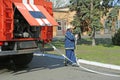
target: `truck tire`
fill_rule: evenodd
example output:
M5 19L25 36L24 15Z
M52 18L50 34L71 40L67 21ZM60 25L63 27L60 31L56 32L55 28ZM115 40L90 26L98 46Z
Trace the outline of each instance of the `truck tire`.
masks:
M30 54L26 54L14 55L12 58L12 59L16 67L24 67L30 63L33 57L33 53L28 53Z

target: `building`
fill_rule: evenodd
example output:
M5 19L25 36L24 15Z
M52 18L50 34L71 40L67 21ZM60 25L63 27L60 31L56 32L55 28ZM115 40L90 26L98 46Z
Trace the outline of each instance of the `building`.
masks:
M63 7L65 8L58 8L54 9L54 17L58 23L60 25L56 27L54 27L54 34L53 32L54 36L60 36L64 35L66 30L68 26L71 27L73 26L69 23L73 20L73 16L75 15L75 12L70 12L69 8L67 7Z
M54 16L54 17L58 23L60 25L56 27L54 27L54 34L53 32L54 36L60 36L64 35L65 32L68 26L73 26L69 23L72 21L75 14L75 10L74 12L71 12L69 9L69 7L65 7L61 8L57 8L53 10ZM101 21L100 21L103 26L104 30L100 30L100 34L103 34L108 32L109 30L105 28L107 28L106 24L107 16L103 16L101 19ZM120 28L120 11L119 9L118 19L115 23L115 27ZM116 6L114 5L120 6L120 0L115 0L108 5ZM112 9L113 8L109 9L112 10ZM86 35L86 32L85 33Z

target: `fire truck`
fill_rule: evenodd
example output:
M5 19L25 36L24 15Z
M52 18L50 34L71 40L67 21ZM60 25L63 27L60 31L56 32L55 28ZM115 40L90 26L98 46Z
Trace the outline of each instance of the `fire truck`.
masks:
M52 4L49 0L0 0L0 62L8 62L12 60L16 66L24 66L31 62L31 61L33 57L33 53L38 50L38 42L40 42L43 44L45 44L51 41L53 37L53 26L59 25L56 22L53 17Z

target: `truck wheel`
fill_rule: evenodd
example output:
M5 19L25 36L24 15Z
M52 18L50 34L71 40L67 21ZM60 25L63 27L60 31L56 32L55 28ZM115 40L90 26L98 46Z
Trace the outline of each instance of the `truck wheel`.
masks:
M16 67L23 67L29 64L31 61L33 57L33 53L31 53L27 54L15 55L12 57L12 59Z

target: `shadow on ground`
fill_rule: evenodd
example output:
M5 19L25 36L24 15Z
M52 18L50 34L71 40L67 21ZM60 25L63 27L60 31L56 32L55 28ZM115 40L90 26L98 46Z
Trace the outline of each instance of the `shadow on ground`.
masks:
M64 60L63 59L49 58L51 57L41 56L34 56L33 59L29 65L25 67L19 68L13 69L15 68L10 68L12 67L8 65L4 65L0 67L0 69L1 71L5 69L7 69L3 72L10 72L15 75L17 75L30 72L42 70L49 69L54 69L62 67L64 67Z
M29 69L40 68L47 69L45 68L50 69L52 69L60 67L63 67L65 65L63 64L64 60L62 59L50 58L51 57L41 56L34 56L33 60L32 61L29 65Z

